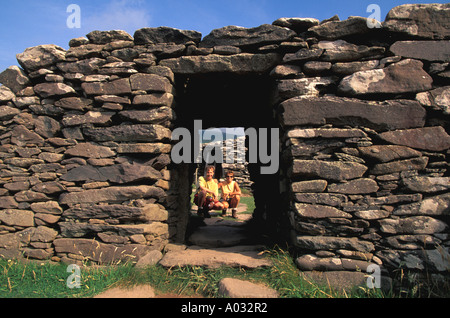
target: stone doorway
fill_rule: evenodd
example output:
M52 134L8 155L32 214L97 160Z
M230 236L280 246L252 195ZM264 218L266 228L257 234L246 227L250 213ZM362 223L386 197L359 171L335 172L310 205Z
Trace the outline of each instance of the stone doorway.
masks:
M273 79L266 75L241 75L221 73L210 73L191 76L179 76L176 80L177 86L176 127L186 127L191 133L191 137L196 134L195 120L201 120L202 129L227 127L232 128L239 127L243 130L250 128L260 129L265 128L270 132L270 128L278 128L278 122L275 117L271 98L274 86ZM272 224L277 217L278 210L272 209L279 203L279 173L269 175L261 174L261 162L249 162L249 154L247 150L245 167L248 172L252 185L248 192L255 199L255 207L250 218L253 222L258 223L258 228L263 231L268 229L267 224ZM186 164L179 167L180 173L187 178L183 187L187 191L180 200L185 202L185 211L180 211L181 222L179 226L187 228L185 240L192 232L192 226L196 226L186 214L191 212L191 200L187 203L186 197L191 198L193 188L205 163L203 159L203 162ZM228 165L216 164L217 170L216 178L222 177ZM248 135L245 142L245 148L249 149L249 140Z

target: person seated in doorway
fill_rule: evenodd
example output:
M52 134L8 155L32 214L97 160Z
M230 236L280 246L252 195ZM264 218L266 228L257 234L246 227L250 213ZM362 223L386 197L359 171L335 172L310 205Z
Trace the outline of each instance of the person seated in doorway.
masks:
M206 218L210 218L211 216L209 212L211 210L223 210L224 206L218 199L218 181L214 177L215 170L214 166L207 166L205 170L205 177L199 177L199 186L196 193L194 197L194 203L198 206L198 210L197 214Z
M225 216L228 208L232 208L232 217L237 219L237 207L240 201L241 191L238 184L234 179L234 172L230 171L226 173L225 181L220 183L219 186L221 188L222 194L221 201L224 207L222 211L222 216Z

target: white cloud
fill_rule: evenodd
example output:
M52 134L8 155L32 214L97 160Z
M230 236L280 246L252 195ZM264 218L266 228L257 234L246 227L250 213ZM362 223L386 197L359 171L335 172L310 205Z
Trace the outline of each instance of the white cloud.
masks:
M82 29L88 32L95 30L105 31L112 30L124 30L133 35L134 31L141 28L150 26L151 16L147 9L143 7L143 1L135 0L114 0L116 1L106 2L105 6L101 8L95 8L99 11L93 12L82 8L81 17Z

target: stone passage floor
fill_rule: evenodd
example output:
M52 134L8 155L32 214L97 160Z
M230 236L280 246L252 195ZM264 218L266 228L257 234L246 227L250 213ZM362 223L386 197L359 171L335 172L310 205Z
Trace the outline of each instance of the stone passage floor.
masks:
M181 266L185 266L189 265L216 268L222 266L253 268L268 266L272 265L269 260L260 255L265 246L257 244L257 240L245 229L246 222L251 218L251 214L242 213L247 210L246 204L239 204L237 211L237 219L232 219L227 217L223 218L220 211L215 211L211 212L212 218L203 219L203 223L189 236L187 248L177 249L167 252L159 263L164 267ZM196 207L191 210L194 219L196 216ZM230 211L227 215L231 215Z

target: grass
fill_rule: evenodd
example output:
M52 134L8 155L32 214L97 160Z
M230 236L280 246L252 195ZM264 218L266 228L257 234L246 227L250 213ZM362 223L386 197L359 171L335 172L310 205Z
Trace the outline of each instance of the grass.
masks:
M10 260L0 259L0 298L68 298L91 297L100 292L113 285L124 278L130 276L135 270L131 265L127 265L114 267L99 267L95 266L85 267L81 267L80 274L80 288L68 288L67 283L73 281L70 278L72 272L68 272L68 266L64 264L55 264L47 262L27 261Z
M253 196L247 196L243 195L242 197L241 195L240 203L246 204L247 206L247 211L241 213L245 213L249 214L253 213L253 212L255 208L255 202Z
M265 252L273 260L274 266L270 268L247 270L243 268L233 268L223 267L216 269L211 269L194 266L182 268L176 268L166 269L161 266L156 265L143 269L138 269L129 264L117 266L81 266L80 288L71 289L66 285L70 278L71 272L67 272L67 265L44 262L22 262L15 260L0 260L0 298L86 298L91 297L111 287L129 287L142 284L149 284L155 288L158 294L174 294L183 296L220 297L218 293L218 286L220 279L228 277L237 278L262 283L279 291L281 297L311 298L324 297L341 297L324 286L318 286L303 279L288 253L277 249Z
M220 279L228 277L236 278L264 284L278 291L280 298L392 298L449 297L449 284L439 288L434 287L433 292L411 293L405 294L401 289L395 293L384 294L381 290L360 287L347 291L333 290L330 286L317 284L304 278L298 270L289 252L277 247L265 251L266 256L270 258L274 265L269 268L251 269L222 267L217 269L211 269L195 266L171 268L167 269L159 265L155 265L144 268L136 268L131 264L126 264L114 266L81 266L80 288L71 289L66 286L72 272L67 272L67 265L44 262L22 262L14 260L0 259L0 298L88 298L96 295L107 289L114 287L128 288L137 285L148 284L155 288L157 295L175 295L179 297L198 297L219 298L218 287ZM416 280L416 288L423 288L423 281L420 285Z

